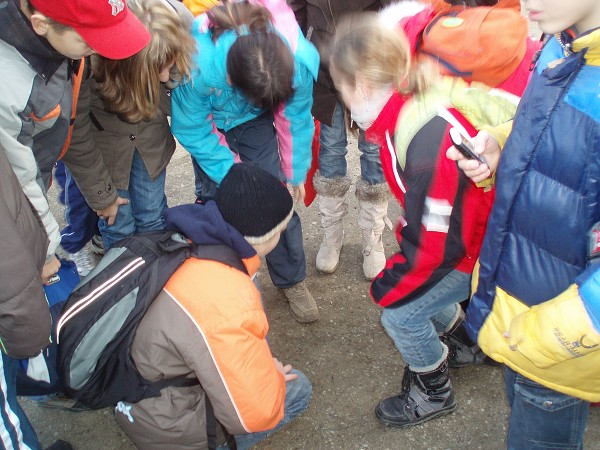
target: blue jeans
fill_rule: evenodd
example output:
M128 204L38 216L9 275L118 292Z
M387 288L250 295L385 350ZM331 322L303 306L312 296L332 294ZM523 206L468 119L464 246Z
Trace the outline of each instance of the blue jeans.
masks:
M470 290L470 274L453 270L423 295L406 304L402 304L396 308L385 308L382 314L381 321L388 334L393 340L402 357L411 370L419 372L426 372L436 369L446 357L447 352L439 339L438 334L444 332L458 317L460 313L460 307L459 302L468 298Z
M71 174L62 161L58 161L54 173L54 177L61 189L59 196L59 201L65 205L65 221L68 225L61 232L61 245L68 253L75 253L82 249L92 238L94 235L99 233L98 226L98 217L95 211L91 209L73 179Z
M118 196L129 199L129 203L119 207L114 224L110 227L104 219L99 220L99 226L102 236L105 250L109 249L114 243L126 237L143 232L165 230L164 212L167 207L165 188L166 170L162 171L156 179L152 180L139 153L135 151L132 164L128 190L118 189Z
M269 112L225 132L221 130L224 135L231 150L239 155L242 162L258 167L285 181L285 177L282 172L277 137L273 123L273 116ZM305 279L306 275L306 264L301 223L298 214L294 211L291 219L281 236L278 244L266 257L267 267L274 286L283 289L291 287ZM204 172L196 161L192 158L195 175L196 196L203 202L216 198L217 184Z
M14 448L17 449L24 448L23 443L33 450L38 450L41 448L34 430L32 426L21 407L17 401L16 392L16 382L18 365L18 361L2 353L0 361L0 375L3 379L0 382L0 449Z
M236 443L239 450L246 450L257 444L261 441L267 438L282 428L297 416L307 409L312 393L312 385L306 376L300 371L293 369L291 373L298 374L298 379L286 382L286 393L284 407L284 416L278 424L271 430L235 436ZM225 450L229 448L226 444L218 447L218 450Z
M344 110L340 102L338 102L333 115L331 127L321 123L320 137L319 166L320 173L323 177L330 178L344 177L347 172L347 163L346 159L347 149L347 138L346 127L344 117ZM361 153L360 160L362 179L371 185L385 182L379 154L379 147L375 144L370 143L365 140L365 133L361 130L359 133L359 138L358 147Z
M589 403L585 401L558 392L543 386L517 373L510 368L506 368L505 375L506 393L511 410L510 414L508 432L508 450L554 449L569 450L583 450L583 437L589 415Z

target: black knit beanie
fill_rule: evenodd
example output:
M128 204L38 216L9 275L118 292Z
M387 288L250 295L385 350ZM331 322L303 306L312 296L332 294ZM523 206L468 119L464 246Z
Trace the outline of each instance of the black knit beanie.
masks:
M234 164L222 181L217 191L215 200L223 218L243 235L250 244L260 244L268 241L278 232L284 229L293 212L293 200L288 190L280 180L264 170L248 164L239 163Z

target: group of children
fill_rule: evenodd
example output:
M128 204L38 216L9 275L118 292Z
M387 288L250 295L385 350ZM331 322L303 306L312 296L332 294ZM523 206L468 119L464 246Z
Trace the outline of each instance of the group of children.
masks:
M46 198L54 163L61 157L90 207L96 212L105 249L127 235L152 230L175 229L197 244L220 246L215 258L192 257L175 272L140 324L131 349L138 370L151 382L184 375L200 381L200 385L166 387L160 397L118 405L116 419L139 448L250 448L307 408L312 386L304 375L272 358L266 338L268 325L253 278L263 255L273 283L282 290L298 322L317 321L319 309L305 282L306 268L301 223L293 205L303 199L314 129L313 114L322 121L320 169L314 179L325 236L316 260L318 271L335 272L342 247L346 192L351 184L345 168L346 127L343 104L360 130L361 178L358 184L365 276L372 280L370 295L383 309L381 321L406 363L401 392L378 403L374 412L386 425L413 426L457 408L448 369L481 360L481 352L506 365L507 395L511 408L507 447L528 448L530 442L581 448L590 401L600 401L596 349L600 343L600 308L597 265L598 181L597 155L600 132L600 6L596 0L526 0L530 16L550 38L538 55L517 1L404 3L376 12L385 2L361 2L330 10L329 29L319 29L308 5L280 0L256 0L189 5L170 0L89 1L73 0L9 0L0 13L0 73L6 81L0 101L1 169L15 172L2 178L3 233L18 236L2 244L3 286L18 285L19 291L5 289L1 304L15 319L0 321L4 404L4 446L39 448L35 433L15 400L16 359L36 355L48 342L50 319L44 311L41 283L57 271L60 236ZM164 173L175 148L173 134L193 158L197 203L167 209ZM381 241L390 190L404 211L396 232L400 251L385 261ZM472 33L462 59L435 46L436 31L449 38ZM460 132L485 159L469 159L452 146L450 129ZM484 49L491 58L479 67L472 48ZM331 102L324 112L312 104L319 92ZM14 244L22 246L23 263L15 274ZM489 35L506 38L510 51L490 44ZM457 355L457 344L468 340L463 329L476 344ZM465 316L459 303L473 295ZM490 17L513 26L492 27Z

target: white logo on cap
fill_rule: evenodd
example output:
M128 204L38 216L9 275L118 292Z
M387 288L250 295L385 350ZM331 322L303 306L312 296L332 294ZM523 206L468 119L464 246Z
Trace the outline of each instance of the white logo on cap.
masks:
M108 3L111 5L112 9L112 15L115 16L119 13L124 10L125 4L123 0L108 0Z

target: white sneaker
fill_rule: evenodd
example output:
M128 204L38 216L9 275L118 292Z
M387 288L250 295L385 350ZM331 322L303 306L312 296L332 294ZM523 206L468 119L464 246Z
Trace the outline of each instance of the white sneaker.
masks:
M87 249L85 248L75 253L67 253L67 259L74 262L76 264L78 272L81 277L84 277L88 275L90 271L94 268L96 264L94 260L91 256Z

